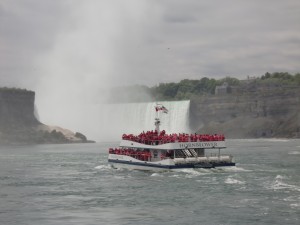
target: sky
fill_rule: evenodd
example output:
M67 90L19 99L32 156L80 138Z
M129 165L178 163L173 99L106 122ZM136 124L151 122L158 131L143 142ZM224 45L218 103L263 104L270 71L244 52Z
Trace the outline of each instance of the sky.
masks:
M183 79L220 78L228 76L244 79L248 76L260 76L267 72L285 72L296 73L300 71L300 0L294 0L209 0L83 0L0 0L0 86L19 87L36 91L36 103L40 117L47 123L60 123L70 116L70 122L65 125L72 125L74 120L78 119L78 105L98 102L105 97L105 89L111 86L138 84L152 86L164 82L177 82Z

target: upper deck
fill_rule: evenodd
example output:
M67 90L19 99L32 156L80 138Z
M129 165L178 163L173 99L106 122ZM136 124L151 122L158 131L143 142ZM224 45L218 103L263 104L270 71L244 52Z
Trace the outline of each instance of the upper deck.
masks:
M144 131L138 135L128 134L123 134L122 139L146 144L151 145L156 144L180 142L203 142L220 141L224 141L225 139L224 135L222 134L191 134L181 133L177 134L175 133L171 134L167 134L164 130L160 132L156 131L150 131L144 132Z
M154 145L150 145L137 142L128 140L122 140L120 144L120 147L134 148L143 149L156 149L167 150L186 149L195 149L199 148L204 149L212 149L216 148L218 149L222 148L226 148L225 141L215 141L195 142L179 142L160 144Z
M225 148L225 139L224 135L220 135L216 134L212 135L204 134L187 134L183 133L177 134L166 134L164 130L159 133L156 131L151 131L143 132L138 135L128 134L123 134L121 143L120 144L121 147L141 148L148 149L175 149L196 148Z

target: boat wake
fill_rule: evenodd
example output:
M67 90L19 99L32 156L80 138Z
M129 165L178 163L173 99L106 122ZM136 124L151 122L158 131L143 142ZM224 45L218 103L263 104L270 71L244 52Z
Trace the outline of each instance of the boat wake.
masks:
M202 176L214 173L213 169L204 169L198 168L200 169L196 169L190 168L192 169L178 169L171 171L162 171L153 173L149 176L154 177L163 177L180 178L194 178L200 176ZM144 172L146 172L145 170Z
M252 170L245 169L241 167L235 166L231 166L233 167L226 167L218 168L218 170L221 170L227 172L252 172Z
M112 169L113 168L109 165L100 165L93 168L97 170L108 171Z
M185 177L190 178L201 176L209 174L213 173L211 172L213 171L206 169L181 169L177 171L186 175L185 176Z
M149 176L153 177L163 177L163 174L161 173L154 173Z

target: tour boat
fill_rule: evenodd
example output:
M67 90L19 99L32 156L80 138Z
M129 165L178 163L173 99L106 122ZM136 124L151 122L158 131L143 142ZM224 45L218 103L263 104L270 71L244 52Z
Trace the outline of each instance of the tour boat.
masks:
M155 130L151 131L143 132L138 135L128 134L123 134L122 139L118 148L109 148L108 162L115 168L126 168L144 170L167 170L189 168L212 168L228 166L235 166L235 163L231 155L221 155L221 150L226 148L224 135L212 134L214 135L202 134L187 134L183 133L177 134L167 134L164 130L160 131L160 113L168 113L168 110L160 104L157 104L155 108L156 112L155 125Z

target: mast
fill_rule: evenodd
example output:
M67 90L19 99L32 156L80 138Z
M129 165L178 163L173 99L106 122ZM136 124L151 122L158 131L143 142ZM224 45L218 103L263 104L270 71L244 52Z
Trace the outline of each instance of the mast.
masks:
M160 133L160 127L159 129L160 124L160 120L159 115L160 108L157 103L155 109L156 110L155 123L154 122L155 126L155 129L158 134Z
M155 125L155 129L159 135L160 131L160 127L159 129L160 123L160 117L159 119L160 111L162 111L164 113L168 113L168 111L163 105L156 103L155 110L156 110Z

